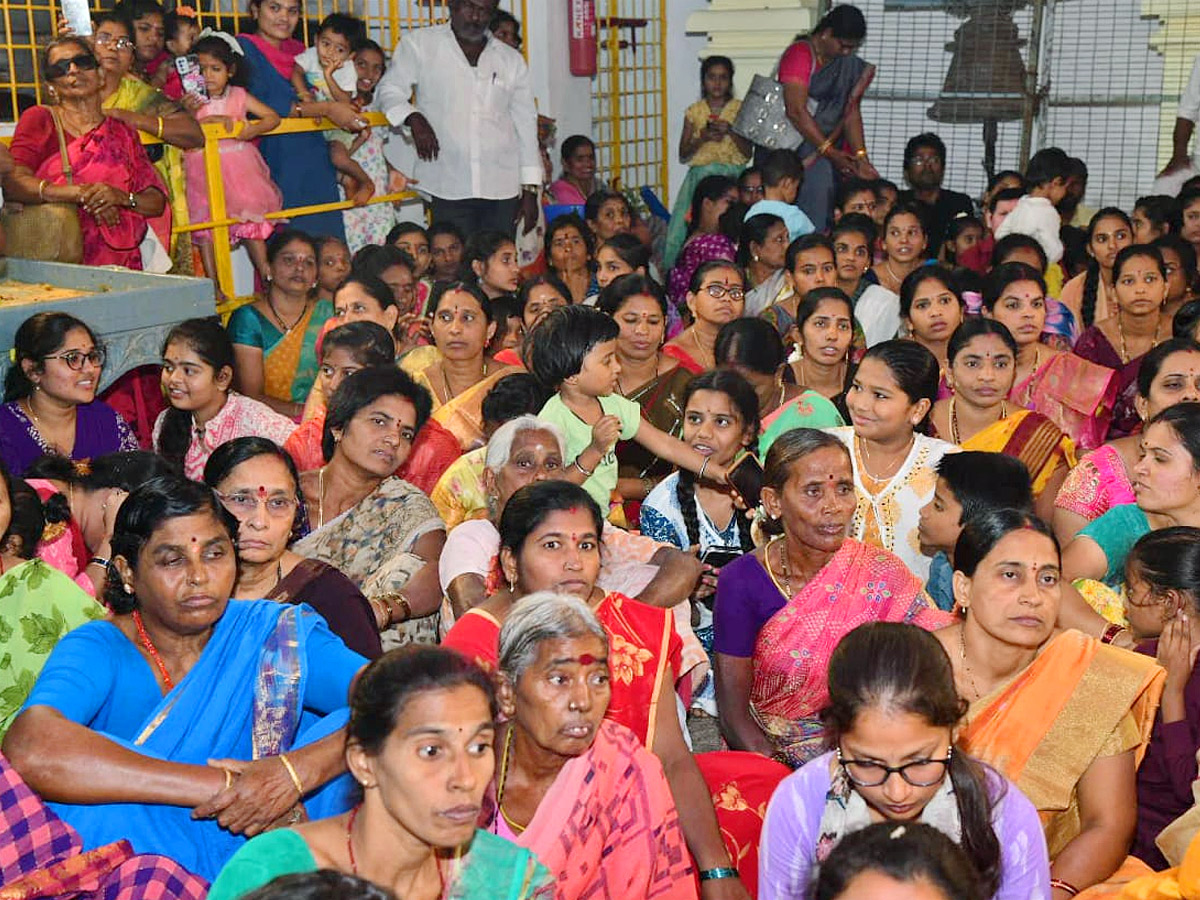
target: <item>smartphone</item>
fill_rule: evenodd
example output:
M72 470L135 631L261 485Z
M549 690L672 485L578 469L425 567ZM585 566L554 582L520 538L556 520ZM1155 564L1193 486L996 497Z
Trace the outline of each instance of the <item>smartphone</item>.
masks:
M752 453L746 452L736 459L727 472L727 478L729 482L738 492L749 508L759 506L764 474L762 465L756 456Z
M718 570L727 564L743 556L745 551L738 547L714 545L705 550L700 557L700 561Z
M87 0L61 0L61 12L71 30L78 36L89 36L93 33L92 28L91 12Z
M175 67L180 77L184 93L191 94L207 102L208 97L204 79L201 73L198 58L194 53L189 55L175 57L174 62Z

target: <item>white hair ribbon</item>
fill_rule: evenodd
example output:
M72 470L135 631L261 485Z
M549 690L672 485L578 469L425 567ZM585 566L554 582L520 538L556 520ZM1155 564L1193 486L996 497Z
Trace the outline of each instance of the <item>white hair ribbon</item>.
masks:
M214 30L209 27L205 27L198 35L198 40L210 37L219 39L226 43L234 53L240 56L244 56L244 50L234 37L229 33Z

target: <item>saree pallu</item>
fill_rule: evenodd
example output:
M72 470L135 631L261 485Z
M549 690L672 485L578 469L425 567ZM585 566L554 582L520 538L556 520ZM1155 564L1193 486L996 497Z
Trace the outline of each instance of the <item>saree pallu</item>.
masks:
M516 367L503 366L488 374L474 386L445 402L439 402L438 395L432 388L432 365L415 376L414 380L429 391L434 403L431 419L453 434L458 440L461 448L464 452L476 449L486 443L483 426L482 403L489 391L501 378L521 370ZM433 364L440 366L440 361Z
M768 804L776 788L792 772L787 766L754 753L739 751L717 751L695 754L696 763L709 790L725 846L745 888L752 898L756 897L759 881L759 846Z
M296 542L291 549L300 555L325 562L338 569L369 598L404 589L411 577L427 563L413 551L414 544L426 533L445 529L443 523L432 503L424 493L401 479L392 476L383 480L378 488L353 507ZM432 614L407 620L384 631L381 635L383 650L410 643L437 643L437 615Z
M558 900L586 900L590 898L644 898L648 900L694 900L698 896L691 863L674 801L661 764L629 729L610 721L603 721L589 750L569 760L560 770L526 829L513 842L534 852L541 863L556 877L555 896Z
M1148 744L1166 674L1151 658L1106 645L1079 632L1068 629L1047 643L1033 663L1009 684L972 704L957 742L963 751L992 766L1014 782L1038 809L1045 831L1052 861L1079 834L1081 827L1076 791L1080 778L1118 733L1128 715L1137 729L1136 759L1139 764Z
M1079 337L1074 351L1077 356L1114 371L1117 385L1112 417L1107 436L1109 440L1127 436L1139 432L1143 423L1135 405L1138 394L1137 382L1144 354L1125 362L1100 328L1094 324Z
M301 709L307 677L305 645L311 625L302 620L302 607L259 601L232 601L227 607L195 665L146 718L133 742L105 733L105 739L145 756L203 767L212 758L246 758L261 759L305 745L330 734L347 724L346 709L320 717ZM135 851L164 853L205 878L212 878L246 839L222 829L216 820L194 820L188 807L127 803L83 804L53 803L48 806L79 832L85 847L96 847L122 839L129 840ZM351 804L349 775L343 775L303 799L313 819L344 812Z
M0 577L0 651L6 663L0 668L0 741L25 702L54 645L68 631L88 621L104 618L106 610L66 575L36 557L12 567Z
M662 350L662 354L676 360L681 368L693 375L700 374L706 371L705 367L699 362L687 351L675 344L667 343Z
M348 648L372 660L382 653L375 615L363 593L337 569L319 560L303 559L267 594L265 599L297 605L306 603L322 616L333 632L341 638Z
M807 86L812 116L820 131L842 148L848 147L845 129L848 119L856 112L875 74L876 67L855 55L837 57L813 72ZM797 203L806 212L819 232L829 225L839 178L829 160L821 154L816 146L805 139L797 151L806 169Z
M682 395L694 374L682 367L676 367L626 395L628 399L638 404L644 419L662 431L674 437L680 437L683 415ZM619 441L616 445L619 478L641 478L659 482L673 471L673 466L634 441ZM637 522L640 517L641 501L626 500L624 504L626 522Z
M1054 355L1023 381L1014 385L1009 395L1010 401L1046 416L1073 440L1077 447L1087 450L1095 449L1106 439L1117 394L1117 380L1114 372L1071 353L1060 353Z
M818 716L828 701L827 669L831 654L842 637L860 624L877 621L905 622L931 631L952 623L954 617L937 609L924 593L921 582L897 556L847 537L837 552L822 569L761 628L755 644L749 711L759 725L776 742L778 759L795 768L824 752L824 732Z
M187 201L182 149L164 142L157 147L162 153L153 164L166 188L168 212L164 227L157 224L155 219L150 221L159 240L170 255L176 272L193 273L191 236L187 233L172 235L170 224L185 225L190 222ZM104 107L145 113L156 116L179 112L181 108L159 91L148 84L130 75L125 75L114 94L102 103Z
M0 841L5 849L0 862L0 900L38 900L44 898L67 900L203 900L207 891L207 883L168 857L154 854L135 854L129 842L123 839L85 853L79 833L57 817L23 780L7 759L0 755Z
M594 612L608 634L610 679L612 694L606 717L630 729L647 746L651 745L659 711L657 701L662 683L668 678L673 685L681 670L682 641L675 632L672 612L643 604L613 591L606 595ZM499 620L485 610L475 608L463 615L450 630L441 644L463 654L490 672L498 667ZM660 712L665 715L675 715L674 707Z
M1060 465L1073 468L1077 462L1073 443L1057 425L1039 413L1028 410L1020 410L992 424L961 444L963 450L1001 453L1019 459L1030 472L1034 498L1040 495Z
M317 316L318 309L324 301L319 301L309 307L299 322L287 332L270 348L263 351L264 391L269 396L303 404L316 378L317 359L315 353L315 343L321 327L329 315Z
M102 123L86 135L72 138L68 135L67 150L75 183L107 183L121 190L137 193L153 187L169 198L169 192L142 147L136 130L118 119L106 118ZM119 223L114 226L103 225L95 217L81 210L79 216L84 248L83 262L88 265L117 265L136 270L142 270L142 257L139 247L151 225L166 247L170 240L171 212L169 203L160 216L150 220L124 207L119 210ZM34 176L56 185L66 184L61 161L61 154L57 149L38 165Z

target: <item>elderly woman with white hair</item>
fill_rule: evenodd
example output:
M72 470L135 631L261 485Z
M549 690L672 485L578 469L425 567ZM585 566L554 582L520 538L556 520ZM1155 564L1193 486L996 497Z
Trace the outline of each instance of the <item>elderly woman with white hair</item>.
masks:
M487 444L483 482L488 498L489 518L468 520L452 528L439 559L439 576L444 595L441 613L441 629L443 637L458 617L478 605L503 584L497 561L501 542L496 523L513 492L533 482L562 479L565 438L559 426L530 415L523 415L499 427ZM697 560L657 541L628 533L605 522L602 538L602 568L598 584L602 589L619 591L653 606L668 607L685 602L700 575Z
M496 770L490 831L534 852L556 879L556 897L560 900L582 896L653 897L663 900L696 900L697 891L675 804L660 762L628 728L604 717L611 698L608 633L587 604L575 596L541 591L525 597L507 616L499 636L499 700L505 719L495 738Z

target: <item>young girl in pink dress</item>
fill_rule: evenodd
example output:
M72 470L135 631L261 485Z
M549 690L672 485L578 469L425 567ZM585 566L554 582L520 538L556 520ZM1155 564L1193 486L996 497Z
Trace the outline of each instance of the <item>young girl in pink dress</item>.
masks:
M253 141L260 135L278 127L280 115L238 85L242 79L238 61L244 50L231 35L206 29L192 49L198 58L208 96L207 101L187 94L183 100L200 122L221 122L229 131L238 123L247 123L235 137L220 140L221 175L224 186L227 215L243 221L229 229L233 244L244 243L255 268L264 280L270 276L264 241L272 234L275 225L263 218L266 213L279 211L283 204L281 192L271 179L270 172ZM186 152L184 158L189 212L193 223L211 220L203 149ZM193 232L193 240L200 248L206 274L215 280L215 267L212 231ZM247 112L256 118L247 121Z

